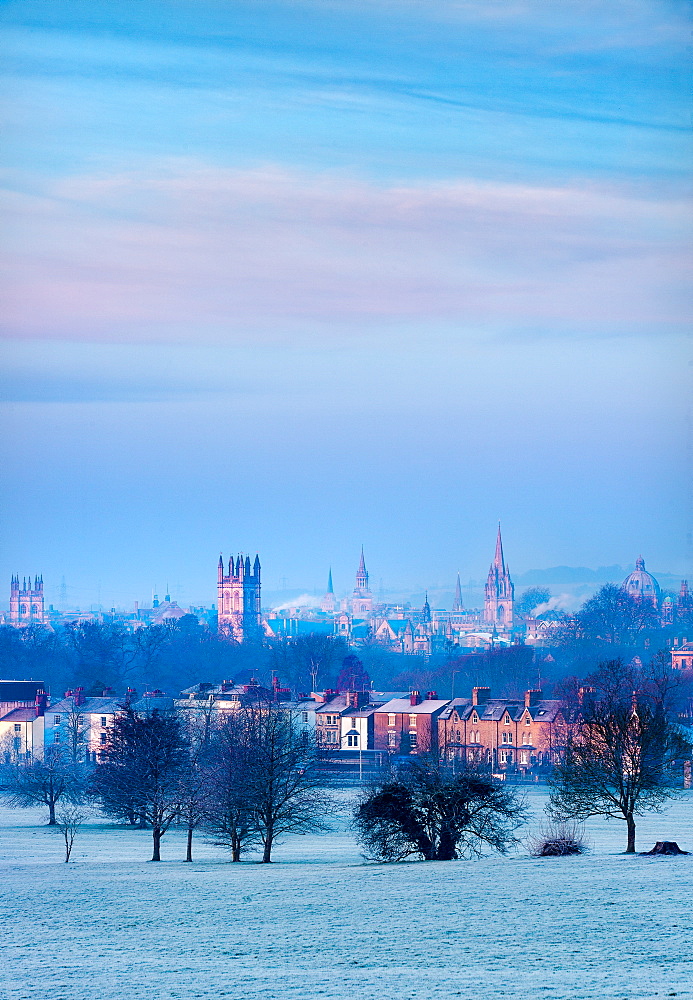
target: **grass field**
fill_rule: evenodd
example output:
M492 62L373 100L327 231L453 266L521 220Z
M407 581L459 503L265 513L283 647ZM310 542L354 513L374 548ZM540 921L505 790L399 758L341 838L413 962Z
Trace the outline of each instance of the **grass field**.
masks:
M283 1000L367 998L410 1000L513 998L517 1000L642 1000L666 996L693 997L693 858L625 857L623 823L594 820L587 827L591 851L583 857L532 860L522 848L513 857L490 857L474 862L406 863L392 866L364 863L347 827L348 803L342 794L335 809L333 833L291 838L277 850L274 865L230 864L223 850L197 841L195 862L184 864L184 832L173 830L163 839L163 863L150 864L151 834L111 826L96 816L81 829L70 864L64 864L60 836L46 827L43 811L0 810L0 863L2 867L0 998L7 1000L192 1000L203 998ZM693 851L693 793L687 793L663 814L644 817L638 825L638 850L647 850L659 839L670 839ZM546 798L542 788L531 788L528 798L537 826Z

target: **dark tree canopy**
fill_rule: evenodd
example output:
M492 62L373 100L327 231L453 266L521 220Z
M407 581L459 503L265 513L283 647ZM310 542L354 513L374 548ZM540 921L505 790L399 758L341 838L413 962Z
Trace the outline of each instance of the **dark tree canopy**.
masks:
M415 855L424 860L447 860L480 855L488 848L504 853L516 842L515 831L524 820L524 809L512 790L489 775L470 769L455 773L437 758L431 756L399 768L366 794L356 810L353 823L367 858L393 863Z
M519 614L528 615L532 614L536 608L550 600L550 590L545 587L534 586L526 589L515 604L515 609Z
M371 690L371 683L369 675L364 668L363 663L357 656L350 654L343 659L342 666L336 685L337 692L365 692Z

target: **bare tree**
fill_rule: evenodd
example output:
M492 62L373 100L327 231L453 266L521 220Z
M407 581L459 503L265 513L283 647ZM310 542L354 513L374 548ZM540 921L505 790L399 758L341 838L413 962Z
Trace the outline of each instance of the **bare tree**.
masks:
M619 818L627 824L627 853L635 853L636 817L648 811L661 811L665 802L676 794L674 765L689 755L690 747L677 725L671 722L654 679L637 668L617 660L604 663L589 680L590 685L576 716L567 731L565 752L550 778L552 789L549 814L555 819L571 818L581 820L598 815Z
M215 844L230 849L232 862L239 862L243 852L259 840L254 811L256 803L255 794L258 784L257 765L252 738L254 729L248 722L247 714L243 712L230 717L211 738L209 752L206 762L206 775L203 805L203 826Z
M511 789L487 774L468 768L456 774L436 755L430 754L386 776L367 792L355 811L354 826L368 858L388 862L400 861L415 855L425 860L451 860L461 857L480 856L487 846L504 854L516 843L515 830L524 822L525 808Z
M211 741L216 729L214 715L213 701L211 697L197 712L189 711L181 714L181 720L189 753L181 783L181 817L186 826L186 862L193 862L192 849L194 832L203 820L210 792L210 779L212 774L211 755Z
M73 803L65 803L58 812L56 823L57 828L62 835L65 847L65 862L69 863L75 839L80 828L87 816L86 812L79 804Z
M161 861L160 848L161 840L173 822L181 815L184 792L184 777L190 754L180 720L173 714L160 714L156 711L146 716L138 716L130 709L117 717L110 735L110 742L102 754L103 763L98 765L94 777L94 789L106 811L114 807L121 812L132 808L152 830L153 844L152 861Z
M247 780L255 828L263 845L262 863L270 863L273 846L284 834L328 829L324 819L329 809L330 799L324 788L324 778L319 769L320 752L314 739L299 730L290 712L266 705L259 704L246 709L248 740L253 755L253 765Z
M56 808L59 803L79 803L84 796L86 775L83 767L74 763L62 749L50 747L41 755L6 766L4 770L1 792L11 806L25 808L40 805L47 806L49 813L48 825L56 826Z

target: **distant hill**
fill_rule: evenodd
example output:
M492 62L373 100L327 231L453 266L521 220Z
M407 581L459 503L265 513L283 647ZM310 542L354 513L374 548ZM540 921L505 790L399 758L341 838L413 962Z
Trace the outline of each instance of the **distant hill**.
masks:
M594 569L583 567L560 566L543 569L533 569L513 577L516 589L536 585L577 584L594 584L599 585L609 582L620 584L635 566L625 567L617 564ZM653 574L663 589L678 591L681 582L679 577L670 573L653 570Z

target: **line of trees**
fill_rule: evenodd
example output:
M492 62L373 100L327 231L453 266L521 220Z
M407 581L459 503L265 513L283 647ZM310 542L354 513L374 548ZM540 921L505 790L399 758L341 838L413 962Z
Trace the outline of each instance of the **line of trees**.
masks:
M331 801L320 766L322 756L313 735L298 728L292 713L258 702L215 722L210 716L157 711L140 715L126 705L117 717L97 765L74 760L68 745L47 748L42 756L5 765L1 791L11 806L47 806L50 826L61 826L60 808L87 802L98 804L104 813L114 819L152 832L152 861L160 861L162 840L173 824L187 827L186 860L191 861L194 831L198 829L211 841L230 849L232 861L239 861L248 848L261 846L263 863L271 863L274 846L287 834L326 830Z

